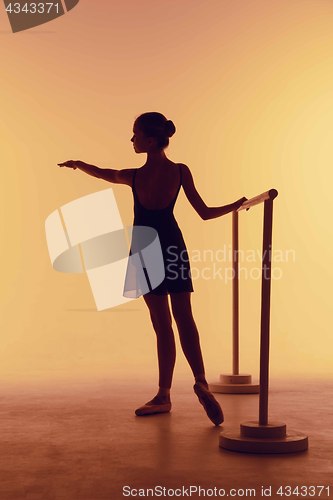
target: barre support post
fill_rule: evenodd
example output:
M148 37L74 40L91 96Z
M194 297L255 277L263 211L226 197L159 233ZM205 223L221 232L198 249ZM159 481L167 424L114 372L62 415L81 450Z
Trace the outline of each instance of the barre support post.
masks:
M233 250L232 254L233 264L232 262L233 272L232 276L233 278L232 284L233 290L233 314L232 318L233 338L233 375L239 375L239 257L238 253L239 249L238 226L238 212L233 210L232 215L232 244Z
M263 242L262 257L261 309L261 328L260 351L260 387L259 410L259 425L267 425L268 421L268 398L269 376L269 355L270 333L270 305L271 283L271 259L272 237L273 200L265 200L264 205Z

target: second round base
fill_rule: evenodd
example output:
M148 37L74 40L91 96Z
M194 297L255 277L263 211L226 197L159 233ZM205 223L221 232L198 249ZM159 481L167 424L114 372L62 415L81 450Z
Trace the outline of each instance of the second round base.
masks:
M252 384L252 376L248 374L231 374L225 375L221 374L220 377L220 381L209 384L209 388L211 392L221 393L238 394L254 394L259 393L260 389L259 384Z

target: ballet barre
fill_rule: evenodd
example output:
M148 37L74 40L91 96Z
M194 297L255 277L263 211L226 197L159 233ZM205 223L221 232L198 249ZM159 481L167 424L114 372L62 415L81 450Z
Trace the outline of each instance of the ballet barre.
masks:
M250 421L240 424L240 434L235 434L231 432L221 432L219 438L219 447L233 451L255 453L285 453L305 451L308 447L308 437L294 431L287 434L286 424L282 422L270 422L268 415L269 371L270 315L271 274L273 201L279 194L275 188L265 192L246 201L232 215L233 268L233 375L220 375L220 383L208 385L213 392L246 393L258 392L258 386L251 383L251 375L239 375L239 286L238 233L238 212L264 202L264 211L262 257L261 310L260 345L259 415L258 421Z

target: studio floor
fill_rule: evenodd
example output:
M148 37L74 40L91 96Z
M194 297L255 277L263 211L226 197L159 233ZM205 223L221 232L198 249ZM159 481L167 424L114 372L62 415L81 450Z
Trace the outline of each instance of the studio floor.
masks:
M170 414L136 417L133 410L155 395L155 385L134 380L103 380L87 383L83 381L1 386L0 481L0 500L61 500L116 500L124 498L167 498L171 496L189 498L220 497L224 489L226 496L237 498L247 497L296 498L297 494L289 496L287 486L330 486L330 490L302 490L301 498L333 498L332 478L333 474L332 446L333 442L333 381L275 381L271 386L269 401L269 419L287 423L287 432L294 430L309 436L309 448L307 452L278 455L260 455L231 452L219 447L219 436L222 431L239 430L239 422L258 419L258 395L216 395L224 410L225 422L217 428L210 422L193 391L191 379L175 380L172 394L173 407ZM155 489L155 496L146 489L158 487L166 489ZM277 494L279 486L283 487L283 496ZM220 496L213 496L215 487ZM193 487L202 488L195 493Z

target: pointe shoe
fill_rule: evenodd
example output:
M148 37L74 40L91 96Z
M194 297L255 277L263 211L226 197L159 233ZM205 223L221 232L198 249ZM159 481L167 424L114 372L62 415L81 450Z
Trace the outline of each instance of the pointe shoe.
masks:
M144 405L135 410L135 414L138 416L151 415L151 414L164 413L170 412L171 408L171 401L170 403L154 404L147 403Z
M216 426L221 424L224 420L223 412L218 402L213 395L205 385L204 383L198 382L194 384L193 388L200 402L204 408L209 418Z

